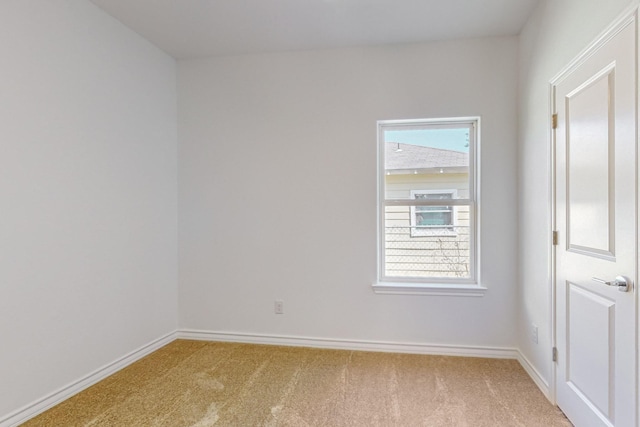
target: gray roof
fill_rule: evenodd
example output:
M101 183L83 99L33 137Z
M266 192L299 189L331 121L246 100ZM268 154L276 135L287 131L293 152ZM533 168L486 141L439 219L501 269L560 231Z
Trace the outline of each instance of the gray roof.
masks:
M467 168L469 165L469 157L468 153L450 150L393 142L385 142L385 170L395 170L443 168ZM397 151L399 147L401 151Z

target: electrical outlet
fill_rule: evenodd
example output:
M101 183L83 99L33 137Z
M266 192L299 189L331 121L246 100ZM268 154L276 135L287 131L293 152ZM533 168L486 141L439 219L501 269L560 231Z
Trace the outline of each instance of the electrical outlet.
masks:
M531 340L535 343L537 344L538 342L538 327L537 325L532 323L531 326Z
M284 314L284 308L283 304L284 304L282 300L275 300L274 305L274 310L275 314Z

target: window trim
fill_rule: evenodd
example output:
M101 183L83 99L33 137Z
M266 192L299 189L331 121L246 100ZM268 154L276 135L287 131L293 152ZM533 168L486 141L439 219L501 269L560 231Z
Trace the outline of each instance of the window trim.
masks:
M483 296L486 289L480 285L480 188L479 184L480 176L480 156L481 120L479 116L421 119L395 120L381 120L377 122L377 158L377 221L378 225L377 240L377 282L373 284L373 288L376 293L389 294ZM385 200L385 145L384 134L385 130L400 129L422 128L426 125L435 128L449 128L461 125L468 125L472 131L470 135L473 141L469 146L469 199L457 199L446 202L454 208L463 205L469 207L470 240L470 277L462 279L458 278L438 278L394 277L385 275L385 207L390 206L407 206L413 199L395 199Z

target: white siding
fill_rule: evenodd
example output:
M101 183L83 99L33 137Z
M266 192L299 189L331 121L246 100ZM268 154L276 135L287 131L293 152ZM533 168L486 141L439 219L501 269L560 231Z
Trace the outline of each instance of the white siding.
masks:
M454 230L442 229L434 229L419 233L412 232L411 208L407 206L390 206L386 208L385 223L385 275L391 277L469 277L470 269L469 208L465 206L454 206L453 211ZM385 191L388 199L411 199L411 190L454 190L457 198L468 198L468 174L441 174L397 174L385 176ZM424 237L418 234L429 234Z

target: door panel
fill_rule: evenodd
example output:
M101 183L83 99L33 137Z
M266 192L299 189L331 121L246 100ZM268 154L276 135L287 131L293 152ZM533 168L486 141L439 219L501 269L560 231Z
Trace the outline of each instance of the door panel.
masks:
M570 250L576 250L595 255L613 256L614 235L613 186L611 162L613 153L613 138L614 100L608 95L616 92L612 90L615 82L614 68L608 67L579 88L566 95L566 131L567 173L568 245Z
M624 275L632 281L637 280L637 211L636 94L636 15L616 25L613 31L553 83L553 108L557 115L557 127L554 134L555 162L555 226L558 233L558 244L555 251L555 298L557 363L556 390L558 404L576 426L636 426L636 382L637 372L636 345L637 337L635 288L627 292L619 291L613 278Z
M568 342L567 351L567 369L566 382L574 391L581 394L581 398L606 418L612 418L613 412L613 362L615 358L614 338L615 334L615 302L584 289L575 284L569 283L567 287L567 338Z

